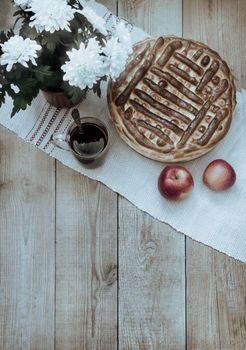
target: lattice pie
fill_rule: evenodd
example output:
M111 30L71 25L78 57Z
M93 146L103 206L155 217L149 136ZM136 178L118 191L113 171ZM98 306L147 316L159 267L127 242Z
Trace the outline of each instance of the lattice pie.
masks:
M108 103L111 116L120 135L128 145L141 154L152 159L165 162L172 162L187 161L198 157L208 152L225 136L229 129L231 123L233 111L236 105L234 80L227 65L216 52L203 44L198 42L181 38L164 36L157 39L148 39L135 45L133 54L125 70L116 82L110 82L108 90Z

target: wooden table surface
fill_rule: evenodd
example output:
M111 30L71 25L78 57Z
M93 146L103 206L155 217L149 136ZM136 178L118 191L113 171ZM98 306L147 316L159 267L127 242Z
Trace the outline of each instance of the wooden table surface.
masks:
M246 265L201 244L195 242L137 209L133 205L104 186L79 175L18 138L1 127L0 132L0 350L116 350L146 350L157 349L180 350L246 350ZM237 88L246 87L246 0L107 0L102 2L114 12L143 28L153 35L174 34L203 41L221 53L232 69L237 81ZM6 29L10 16L10 0L1 0L0 19L1 27Z

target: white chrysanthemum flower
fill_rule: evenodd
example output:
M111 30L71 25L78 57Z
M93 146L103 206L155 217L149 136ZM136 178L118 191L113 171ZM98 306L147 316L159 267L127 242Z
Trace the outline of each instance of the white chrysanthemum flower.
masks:
M128 55L127 51L124 46L123 44L118 41L118 38L112 37L112 38L105 42L105 46L102 50L105 55L104 60L105 70L110 77L114 80L117 79L120 74L124 69L127 61Z
M1 44L1 48L3 53L0 59L0 65L7 65L7 71L9 72L12 68L15 63L19 63L28 68L27 62L31 61L35 66L36 64L35 58L37 58L37 51L43 48L35 41L28 38L24 39L20 35L15 35L5 42L6 43Z
M47 31L51 33L60 30L64 30L70 31L69 25L69 21L73 19L76 10L69 5L68 5L66 0L32 0L30 8L27 10L35 13L31 18L32 22L30 22L30 27L35 27L38 32Z
M19 6L24 9L30 5L32 1L33 0L14 0L15 5Z
M87 47L85 47L84 43L80 43L80 47L78 50L74 49L68 53L69 60L61 67L65 73L64 77L64 81L68 81L71 86L79 87L82 90L87 87L92 88L94 83L104 74L104 67L102 57L100 54L101 52L101 48L95 38L89 40Z
M115 30L115 36L118 37L119 42L123 44L123 45L127 51L128 55L132 53L132 42L130 33L124 22L125 21L121 21L116 25Z
M105 25L106 27L106 23L104 19L96 14L96 12L88 6L85 6L82 11L77 11L87 18L88 21L92 24L93 28L97 30L104 35L106 35L108 34Z

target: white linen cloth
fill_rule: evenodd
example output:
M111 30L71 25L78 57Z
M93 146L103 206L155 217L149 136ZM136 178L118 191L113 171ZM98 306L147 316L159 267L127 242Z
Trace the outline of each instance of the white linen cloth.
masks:
M111 146L104 163L101 167L94 169L89 169L80 164L69 151L64 151L54 146L50 141L51 135L55 132L64 132L67 128L71 121L70 111L66 109L57 109L48 105L40 94L27 111L21 111L14 118L10 119L12 103L9 98L0 111L0 123L14 132L24 140L31 143L59 161L82 174L103 183L114 191L119 193L130 201L136 206L159 220L169 224L178 231L183 233L196 240L214 248L246 263L246 91L237 92L237 105L232 126L227 136L213 151L199 159L185 164L194 177L195 187L189 198L180 202L172 202L165 199L158 193L157 182L160 173L165 165L148 159L135 152L120 139L108 115L105 84L103 88L103 95L101 99L97 98L94 94L89 94L87 99L79 107L82 115L91 115L99 118L106 122L110 131ZM215 193L206 188L202 182L202 173L209 162L220 157L231 163L237 174L236 184L230 189L219 193ZM104 6L91 2L96 11L105 18L109 27L114 24L114 17ZM134 42L139 41L148 35L143 31L130 25Z

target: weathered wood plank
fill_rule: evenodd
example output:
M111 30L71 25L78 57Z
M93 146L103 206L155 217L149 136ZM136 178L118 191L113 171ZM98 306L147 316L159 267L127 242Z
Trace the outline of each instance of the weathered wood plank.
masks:
M184 19L183 28L185 37L191 37L206 43L211 47L219 52L221 56L225 59L232 70L236 79L237 88L246 87L246 77L245 62L246 52L245 35L246 29L245 24L246 2L245 0L239 0L235 1L231 0L206 0L202 1L198 0L184 0Z
M0 349L5 350L52 350L54 345L54 276L55 246L54 242L55 232L55 195L54 191L55 183L55 170L54 161L33 147L21 141L17 137L1 127L0 132L0 162L1 166L0 177Z
M117 350L117 195L99 183L76 174L70 169L58 164L57 169L57 240L56 275L56 350ZM112 0L100 1L116 13L116 1Z
M244 350L246 342L246 265L236 261L203 245L189 239L187 242L187 338L188 349L193 350Z
M139 349L143 350L160 349L185 349L185 268L184 237L176 233L169 227L154 220L148 215L142 213L125 200L120 199L119 212L119 349Z
M14 9L11 2L8 0L1 0L0 15L0 30L7 30L13 22L13 17L12 15L14 11Z
M0 349L5 350L49 350L54 349L54 320L55 310L54 306L55 276L54 262L55 258L55 245L54 241L55 233L55 161L33 147L21 141L17 137L1 127L0 132L0 162L1 166L0 177ZM4 0L0 9L0 28L6 30L13 22L12 14L14 9L9 1Z
M119 349L129 350L174 349L185 350L185 242L184 236L178 234L168 226L160 223L143 213L123 198L119 198L119 311ZM151 34L156 36L162 34L172 33L178 35L182 35L182 1L126 1L119 1L119 15L129 20L133 23L143 28Z
M56 283L56 347L60 350L92 350L96 349L111 350L117 349L117 246L117 195L98 183L85 178L58 164L57 169L57 226Z
M144 29L147 32L154 36L166 34L173 34L178 36L182 36L182 0L171 0L173 1L165 0L118 0L119 15L132 23L137 26Z
M226 350L245 350L246 340L246 265L238 262L187 238L187 328L187 343L188 349L193 350L221 349ZM246 4L244 0L234 1L226 0L214 1L184 0L184 37L191 37L204 42L219 52L227 61L237 79L237 87L245 86L246 81L244 65L246 50L246 44L244 39L246 35L245 19L246 9Z

